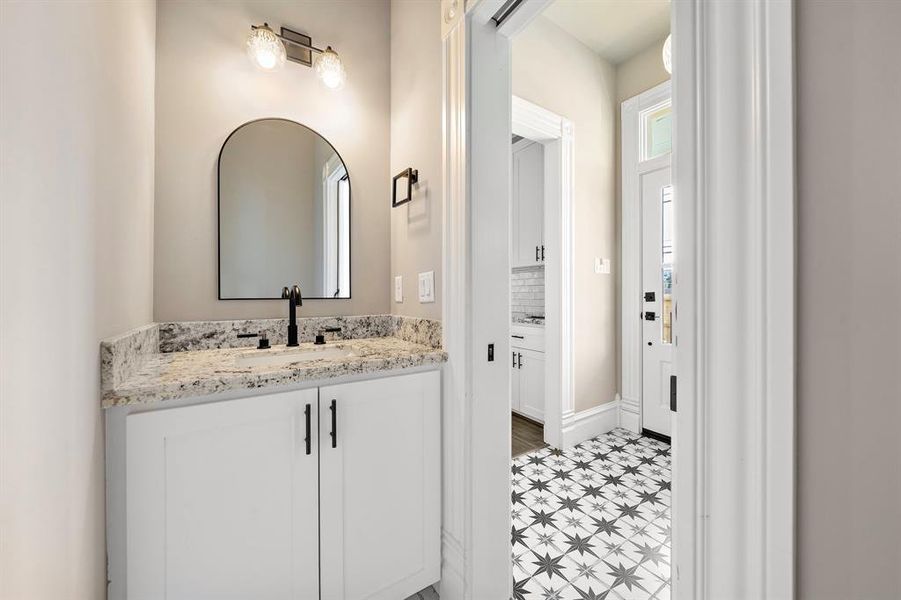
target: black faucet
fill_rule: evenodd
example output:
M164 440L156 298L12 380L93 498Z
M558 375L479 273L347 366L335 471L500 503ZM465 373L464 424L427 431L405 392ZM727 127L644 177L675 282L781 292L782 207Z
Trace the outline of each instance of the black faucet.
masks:
M282 298L289 300L289 314L288 337L287 347L295 347L299 345L298 340L298 329L296 321L296 306L302 306L303 303L300 289L298 285L294 285L292 289L284 287L282 293Z

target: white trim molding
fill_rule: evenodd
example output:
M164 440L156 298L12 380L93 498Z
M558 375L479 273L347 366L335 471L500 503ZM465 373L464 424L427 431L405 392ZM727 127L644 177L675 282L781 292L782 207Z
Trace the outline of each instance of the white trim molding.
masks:
M788 1L711 2L692 0L673 4L674 191L676 195L675 356L679 401L673 429L673 597L680 599L757 598L786 599L794 596L794 461L795 248L793 38L793 4Z
M622 404L620 423L625 428L636 433L641 432L642 368L642 329L639 314L643 305L642 294L640 175L650 166L651 170L660 168L660 163L670 164L670 155L641 162L642 114L652 108L672 99L671 82L667 81L636 96L623 101L621 105L621 266L621 294L620 303L621 333L619 342L621 353L621 386L620 393Z
M619 411L619 415L618 420L619 426L633 432L640 432L641 425L640 406L640 401L635 399L628 399L617 393L617 399Z
M549 251L545 269L545 350L546 356L544 430L545 442L554 447L564 449L570 447L565 441L573 436L564 436L564 417L574 411L573 339L573 303L574 299L573 268L574 243L573 234L573 204L575 180L574 167L574 130L572 122L565 118L516 96L512 96L512 133L542 144L544 148L545 191L544 196L544 219L545 244Z
M615 400L584 410L568 414L564 419L562 436L564 447L569 448L597 436L608 432L617 427L619 419L619 400Z

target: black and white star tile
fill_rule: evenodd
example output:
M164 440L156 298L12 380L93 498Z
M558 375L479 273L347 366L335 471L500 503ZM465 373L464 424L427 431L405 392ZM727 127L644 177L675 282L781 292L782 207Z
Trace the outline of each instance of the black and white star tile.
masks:
M619 428L586 442L567 451L545 448L516 457L512 466L512 518L513 600L631 600L635 599L666 600L670 597L670 526L671 470L669 445Z

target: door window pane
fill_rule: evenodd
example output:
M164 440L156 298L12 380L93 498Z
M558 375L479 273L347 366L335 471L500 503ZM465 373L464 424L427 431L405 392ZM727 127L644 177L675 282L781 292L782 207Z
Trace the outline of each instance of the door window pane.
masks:
M662 204L662 254L661 258L662 272L662 344L672 344L672 305L673 249L673 234L674 230L673 215L673 197L672 186L668 185L662 188L661 200Z

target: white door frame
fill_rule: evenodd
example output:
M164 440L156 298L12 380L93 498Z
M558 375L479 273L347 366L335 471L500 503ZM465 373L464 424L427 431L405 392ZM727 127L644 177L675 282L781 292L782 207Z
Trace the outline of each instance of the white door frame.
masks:
M704 0L682 0L673 3L674 188L679 198L676 208L675 330L679 401L673 432L673 594L675 598L792 598L794 591L794 505L795 269L793 4L788 1L709 2ZM444 523L441 595L444 600L509 598L511 584L510 537L509 372L504 361L487 362L486 345L494 343L499 357L509 351L509 203L497 200L509 196L511 116L510 37L540 13L550 0L528 0L498 28L491 19L503 0L441 0L444 59L444 333L448 359L444 380Z
M643 305L641 275L641 213L639 187L642 165L658 168L663 164L671 165L671 154L643 162L639 161L641 133L640 120L643 113L672 98L671 81L666 81L638 95L623 101L621 105L621 251L621 298L620 302L621 334L619 342L621 361L621 388L619 392L619 425L638 434L642 430L642 324L638 317Z
M574 418L573 359L573 267L574 130L571 121L519 97L512 96L512 133L542 144L544 148L544 180L543 225L545 247L549 250L545 264L545 386L544 441L553 447L564 448L573 444L572 435L566 435L565 428Z

